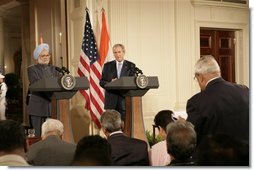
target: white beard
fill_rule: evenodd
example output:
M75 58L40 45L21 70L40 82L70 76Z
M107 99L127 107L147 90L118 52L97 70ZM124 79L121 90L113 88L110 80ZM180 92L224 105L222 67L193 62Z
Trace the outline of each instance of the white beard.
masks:
M41 64L49 64L49 61L51 60L44 61L39 58L38 59L38 63Z

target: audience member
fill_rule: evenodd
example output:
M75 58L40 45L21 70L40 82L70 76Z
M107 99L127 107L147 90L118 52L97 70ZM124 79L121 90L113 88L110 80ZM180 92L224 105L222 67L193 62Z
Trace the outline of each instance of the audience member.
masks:
M25 130L23 126L19 123L15 121L11 120L4 120L0 121L0 166L28 166L30 165L26 162L25 151L26 140L25 135Z
M189 122L185 120L180 118L176 122L172 122L168 124L167 129L167 140L166 138L167 144L167 151L171 158L171 162L169 166L188 166L195 165L195 164L192 158L192 155L195 149L196 145L196 133L194 129L194 126Z
M163 141L159 142L152 146L149 152L150 164L150 165L155 166L164 166L169 164L171 160L169 154L167 153L166 136L167 136L166 132L166 128L169 123L174 121L172 118L172 114L174 113L170 110L163 110L159 112L158 112L155 117L154 119L154 123L156 127L157 127L159 131L159 135L160 135Z
M59 120L53 119L47 119L42 125L42 140L34 144L28 148L27 157L28 157L28 161L31 165L42 166L59 166L70 165L72 161L76 147L76 145L74 144L69 143L62 140L62 137L64 129L63 125Z
M200 58L195 65L195 77L201 89L201 91L188 100L186 110L188 114L187 120L191 122L195 127L197 135L197 149L199 144L207 135L211 134L211 135L220 133L234 137L242 140L249 141L249 89L245 86L240 85L226 81L221 77L220 67L214 58L210 55Z
M78 142L74 157L74 159L72 163L72 165L77 166L110 166L111 164L111 149L110 145L105 138L103 138L98 135L91 135L93 136L88 136L84 137Z
M249 144L242 141L223 134L219 134L215 135L210 135L201 143L197 153L197 165L202 166L249 166Z
M102 114L101 119L101 123L103 132L104 132L108 139L108 141L111 146L112 154L111 152L112 160L112 165L121 166L148 166L149 164L148 153L148 146L146 142L142 140L137 139L128 137L122 132L122 124L121 117L120 113L115 110L107 110Z

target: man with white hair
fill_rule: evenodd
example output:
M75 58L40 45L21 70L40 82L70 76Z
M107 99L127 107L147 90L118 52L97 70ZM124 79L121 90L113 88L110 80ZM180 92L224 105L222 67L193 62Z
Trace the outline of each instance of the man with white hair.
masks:
M5 112L6 110L6 100L7 86L5 82L4 81L5 76L0 73L0 120L6 120Z
M41 127L42 123L47 119L45 118L51 117L51 93L41 92L32 92L32 93L29 100L28 107L28 111L31 127L35 128L35 135L40 138L41 132ZM41 79L52 77L59 77L60 73L55 69L56 67L49 64L50 60L49 48L49 44L43 43L41 44L35 48L33 55L34 59L37 60L37 64L33 65L30 65L27 70L28 72L28 77L30 84L30 85Z
M206 136L210 135L223 134L234 137L238 139L243 140L249 143L249 89L248 87L226 81L221 77L220 67L212 55L200 57L195 66L195 77L202 91L191 97L188 101L186 110L188 114L187 120L191 122L195 126L195 130L197 134L197 146L204 140Z
M63 124L58 120L48 118L42 125L42 140L34 144L29 148L28 149L27 156L27 160L31 165L40 166L61 166L70 165L74 156L76 145L74 144L69 143L62 140L62 137L64 129Z

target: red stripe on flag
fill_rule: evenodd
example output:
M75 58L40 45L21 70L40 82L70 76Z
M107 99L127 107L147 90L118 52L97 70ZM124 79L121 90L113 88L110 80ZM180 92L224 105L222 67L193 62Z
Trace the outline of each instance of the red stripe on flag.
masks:
M90 71L90 66L89 62L88 64L89 60L87 61L83 59L88 57L84 56L85 57L80 56L80 57L80 63L89 73Z
M103 110L99 104L98 104L96 99L91 95L90 98L91 96L91 101L99 113L97 114L101 115L102 112L103 114Z
M80 92L84 97L86 101L85 108L88 110L90 110L90 97L85 90L79 90Z
M95 65L91 65L91 68L90 68L97 77L99 81L101 78L101 69L96 68Z
M104 94L105 93L101 92L101 90L98 86L94 81L93 79L90 79L90 87L95 90L95 91L99 97L102 102L104 102Z
M90 110L90 114L92 119L99 129L101 128L101 125L99 120L96 115L92 112Z

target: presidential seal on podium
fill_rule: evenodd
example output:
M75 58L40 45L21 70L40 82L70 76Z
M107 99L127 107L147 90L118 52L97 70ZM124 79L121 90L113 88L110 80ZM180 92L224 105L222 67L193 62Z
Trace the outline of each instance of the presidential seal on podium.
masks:
M76 81L75 77L71 76L73 75L65 74L67 75L62 76L61 81L61 86L66 90L71 90L75 87L76 83Z
M136 83L139 88L143 89L147 87L148 85L148 79L145 75L141 74L137 76L136 79Z

